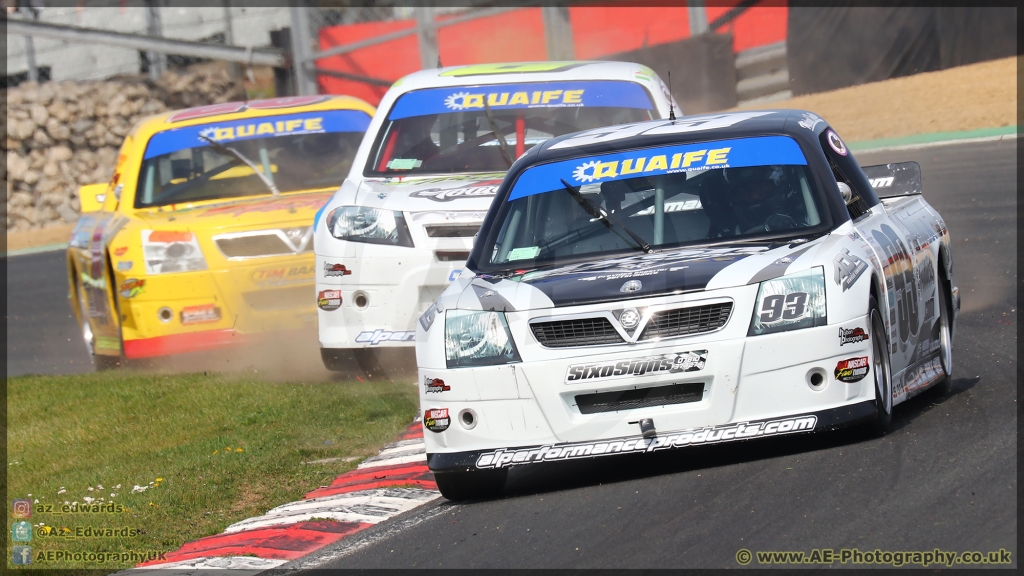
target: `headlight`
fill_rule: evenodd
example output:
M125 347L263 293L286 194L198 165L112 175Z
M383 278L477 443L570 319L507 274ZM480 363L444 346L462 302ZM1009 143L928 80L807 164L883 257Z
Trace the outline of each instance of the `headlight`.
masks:
M505 314L498 312L483 312L450 310L445 313L445 347L448 368L504 364L521 361L508 329Z
M146 272L151 275L156 274L207 270L207 265L196 238L192 232L172 231L161 231L143 230L142 235L142 243Z
M824 325L827 323L824 277L823 267L815 267L808 270L763 282L760 285L751 324L748 332L750 336Z
M399 246L413 247L413 243L402 212L359 206L341 206L333 210L327 215L326 223L331 234L336 238L350 241Z

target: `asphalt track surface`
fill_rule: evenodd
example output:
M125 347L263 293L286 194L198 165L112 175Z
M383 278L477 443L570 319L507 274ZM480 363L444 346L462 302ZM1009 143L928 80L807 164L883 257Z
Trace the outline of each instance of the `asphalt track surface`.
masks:
M512 567L603 568L737 567L736 551L809 551L816 549L991 551L1006 548L1017 566L1016 387L1017 180L1015 140L858 154L861 165L916 160L922 165L926 199L942 213L953 240L954 275L963 300L954 345L954 386L949 396L927 392L896 408L891 433L871 440L852 430L696 448L648 455L622 456L512 470L503 499L450 505L442 499L281 568L508 568ZM8 374L81 372L90 367L67 301L62 252L8 258Z

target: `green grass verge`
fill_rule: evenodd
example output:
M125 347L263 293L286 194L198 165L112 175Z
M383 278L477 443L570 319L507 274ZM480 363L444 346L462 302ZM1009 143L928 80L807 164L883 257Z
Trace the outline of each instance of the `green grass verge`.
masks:
M312 460L372 455L409 425L417 410L416 388L407 383L375 382L279 383L229 375L154 375L126 372L68 376L30 376L7 380L7 492L10 498L30 498L38 507L31 513L33 568L123 568L134 562L40 562L38 554L52 551L81 552L173 551L189 540L222 532L230 523L261 514L275 506L297 499L355 466L358 461L303 464ZM74 535L79 528L140 530L136 536L75 537L42 535L40 523L60 531L65 526ZM123 513L56 513L65 502L83 505L92 497L94 504L114 503L124 507ZM8 514L8 536L15 520ZM8 567L13 543L8 537Z

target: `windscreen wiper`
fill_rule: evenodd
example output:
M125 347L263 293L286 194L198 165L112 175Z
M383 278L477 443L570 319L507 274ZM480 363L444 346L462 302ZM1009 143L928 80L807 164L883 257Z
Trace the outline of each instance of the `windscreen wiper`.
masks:
M655 252L643 238L615 219L606 211L588 199L584 198L580 192L563 179L560 179L565 188L574 200L591 216L600 220L610 227L614 226L619 228L631 237L646 254Z
M253 170L255 174L259 177L271 192L275 196L280 195L280 192L273 182L250 160L235 148L226 146L204 135L199 135L199 138L209 143L212 148L219 152L233 156L244 163Z
M498 143L500 152L503 158L510 168L514 162L509 155L507 142L506 142L502 133L498 129L485 96L484 101L485 114L491 129Z

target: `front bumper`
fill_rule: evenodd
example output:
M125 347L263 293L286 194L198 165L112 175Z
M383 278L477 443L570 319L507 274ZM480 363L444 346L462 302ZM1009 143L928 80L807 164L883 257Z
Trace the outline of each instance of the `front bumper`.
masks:
M868 325L866 315L824 326L747 338L743 313L718 333L646 344L553 350L530 343L524 330L515 330L516 319L509 313L510 323L524 362L502 366L451 369L419 367L420 401L425 414L431 410L446 410L451 422L445 430L425 430L425 441L431 469L438 472L503 466L637 451L649 452L672 448L825 429L871 417L874 411L873 375L865 373L858 380L839 375L839 364L854 358L871 360L871 341L843 342L839 333ZM589 363L609 364L678 355L690 351L706 357L700 370L662 371L634 376L570 380L573 367ZM684 384L697 390L694 397L682 402L588 412L582 409L577 396ZM649 418L657 432L653 439L643 439L638 422ZM753 294L736 294L738 311L752 310ZM465 412L473 413L471 426L462 419ZM442 379L443 387L427 384Z
M614 455L645 453L696 446L828 430L869 420L875 413L875 401L867 400L836 408L766 420L753 421L645 437L638 435L598 441L539 445L460 452L440 453L427 453L428 467L434 473L475 471L546 462L563 461Z

